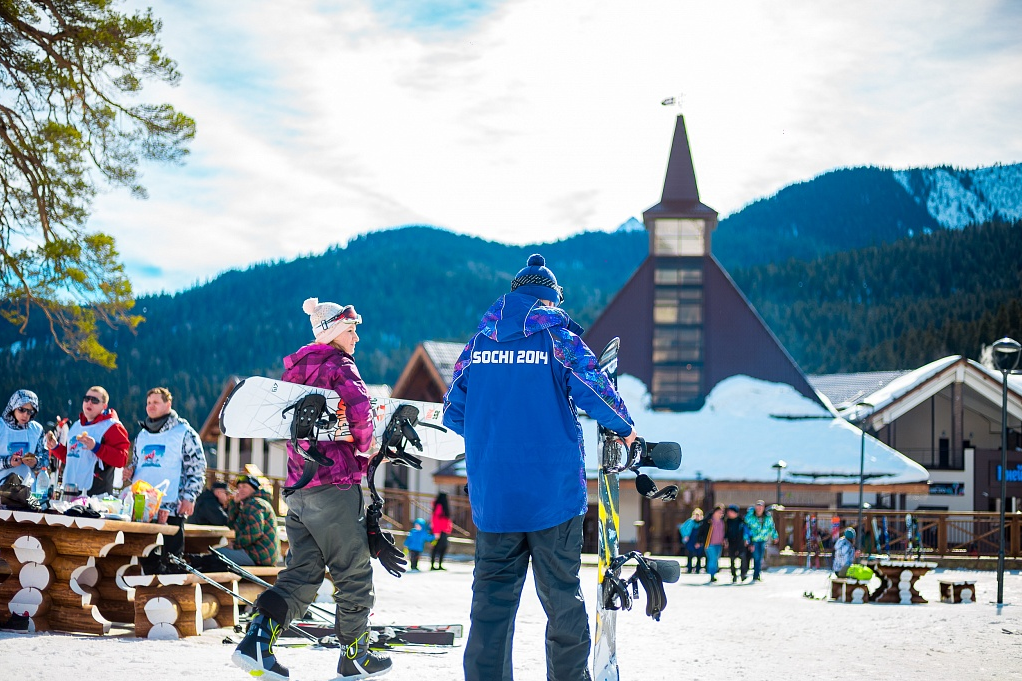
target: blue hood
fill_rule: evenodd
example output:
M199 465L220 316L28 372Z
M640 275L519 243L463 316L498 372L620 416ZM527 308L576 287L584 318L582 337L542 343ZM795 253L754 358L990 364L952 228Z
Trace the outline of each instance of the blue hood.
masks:
M541 305L538 298L520 293L508 293L497 299L485 313L478 327L478 331L488 338L498 342L508 342L528 337L538 332L551 328L565 328L580 337L585 330L570 318L567 313L559 308Z

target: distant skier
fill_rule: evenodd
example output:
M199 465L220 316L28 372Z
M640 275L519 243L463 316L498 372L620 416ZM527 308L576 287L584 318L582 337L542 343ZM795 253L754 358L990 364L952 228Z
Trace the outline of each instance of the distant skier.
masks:
M465 437L467 477L473 517L477 530L470 632L463 660L466 681L509 681L512 677L512 634L521 591L531 561L538 594L548 618L546 634L547 678L562 681L589 680L590 629L578 577L581 561L583 516L588 508L582 434L575 412L576 404L603 425L617 433L629 444L637 437L626 408L581 337L582 329L558 306L564 298L555 277L541 255L533 255L512 281L511 291L497 299L483 317L476 335L469 341L456 364L450 389L445 397L444 424Z
M352 305L342 306L307 298L302 308L308 314L316 341L285 357L282 380L335 390L344 403L352 441L319 441L319 452L334 462L332 466L321 466L309 484L287 495L286 529L290 547L285 567L273 587L263 592L256 602L258 613L232 657L234 663L262 679L277 681L288 678L288 671L275 658L273 646L280 632L294 619L302 617L315 598L328 568L335 588L336 616L335 628L342 650L337 669L340 679L356 679L385 674L393 664L388 657L369 649L369 615L374 602L373 576L360 482L367 470L373 435L369 396L352 357L359 338L355 327L363 321ZM288 486L294 486L302 476L305 460L288 442Z

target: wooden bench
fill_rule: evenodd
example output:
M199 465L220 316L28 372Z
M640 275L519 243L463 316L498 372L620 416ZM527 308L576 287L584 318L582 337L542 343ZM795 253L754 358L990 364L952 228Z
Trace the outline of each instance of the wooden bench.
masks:
M947 603L971 603L975 602L975 580L939 580L940 597L942 602Z
M275 584L278 575L285 567L281 566L241 566L247 571L272 585ZM244 598L251 601L255 601L258 596L266 589L262 586L250 580L242 578L239 584L239 594Z
M868 588L869 580L860 580L848 578L841 578L835 577L831 579L831 599L836 601L848 603L859 604L865 603L869 601L869 593Z
M210 585L195 574L144 575L136 574L122 576L123 582L134 590L135 632L137 636L155 639L174 639L202 634L204 620L214 620L217 627L232 627L239 622L237 601L230 595ZM238 593L239 576L230 572L212 572L205 575L233 592Z

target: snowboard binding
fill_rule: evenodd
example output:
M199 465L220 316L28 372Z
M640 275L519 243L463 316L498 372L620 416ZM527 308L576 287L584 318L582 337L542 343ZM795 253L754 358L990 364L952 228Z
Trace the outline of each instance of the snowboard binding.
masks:
M604 608L608 610L630 610L633 602L639 595L640 584L646 596L646 614L658 622L667 605L667 598L663 584L677 582L680 577L680 563L672 560L658 560L645 557L636 551L617 556L608 567L604 576ZM627 579L620 578L618 574L625 564L634 559L637 570Z
M305 461L301 478L292 486L283 488L289 493L306 486L314 477L320 466L332 466L334 461L320 452L316 445L320 429L336 427L337 421L336 415L328 412L326 397L318 393L310 393L282 411L282 417L293 411L290 430L290 441L295 451L301 455ZM303 448L298 440L308 440L308 448Z
M680 447L673 443L665 443L649 445L641 437L636 439L631 448L629 460L629 469L636 474L635 483L637 491L645 497L652 500L659 499L665 502L669 502L675 500L679 491L678 486L672 485L660 490L651 477L638 471L643 466L667 470L676 470L680 465ZM659 456L653 455L659 448L661 451Z

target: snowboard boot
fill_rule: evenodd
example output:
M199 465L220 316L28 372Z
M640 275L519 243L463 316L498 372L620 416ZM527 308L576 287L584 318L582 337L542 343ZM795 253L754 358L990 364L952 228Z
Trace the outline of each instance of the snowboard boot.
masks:
M232 663L248 672L251 676L272 681L286 681L290 678L288 670L277 662L273 650L273 646L284 627L280 623L259 612L251 621L246 634L232 655Z
M369 634L367 630L353 642L343 648L337 668L339 680L349 680L369 678L374 678L388 673L392 667L392 660L385 655L369 649Z

